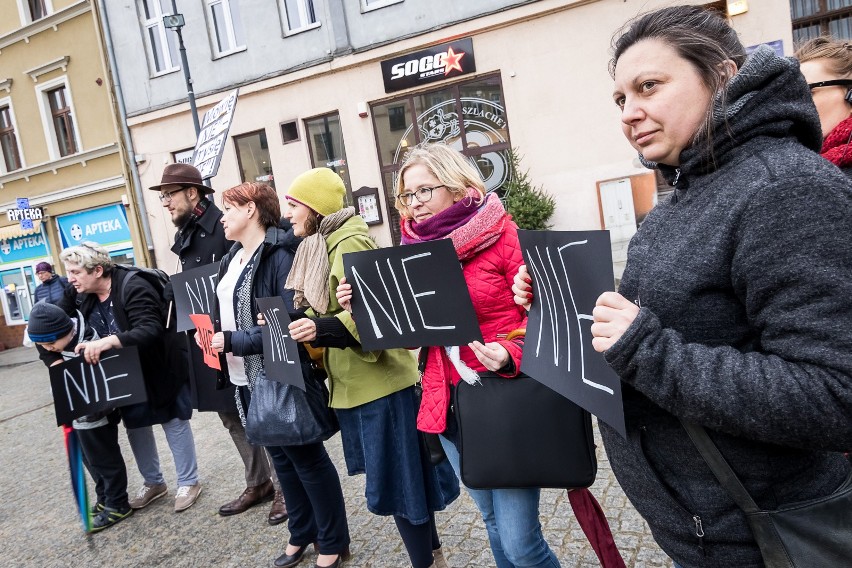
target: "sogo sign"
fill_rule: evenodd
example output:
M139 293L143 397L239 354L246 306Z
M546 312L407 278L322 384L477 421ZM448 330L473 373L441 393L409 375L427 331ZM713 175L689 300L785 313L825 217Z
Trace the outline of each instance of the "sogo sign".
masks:
M460 40L442 44L410 54L381 62L385 91L388 93L469 73L476 71L471 37Z

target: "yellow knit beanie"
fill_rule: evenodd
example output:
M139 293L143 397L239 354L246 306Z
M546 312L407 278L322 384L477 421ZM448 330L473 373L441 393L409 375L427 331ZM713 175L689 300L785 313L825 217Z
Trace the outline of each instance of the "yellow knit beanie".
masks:
M303 204L324 217L332 214L342 209L344 205L345 187L340 176L329 168L320 167L309 170L296 177L291 184L286 194L287 198Z

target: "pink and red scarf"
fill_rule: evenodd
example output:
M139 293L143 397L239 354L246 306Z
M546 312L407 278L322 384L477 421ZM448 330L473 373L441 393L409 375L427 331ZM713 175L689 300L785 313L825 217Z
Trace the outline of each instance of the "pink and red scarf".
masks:
M826 159L841 168L844 168L852 165L852 143L849 142L852 137L852 117L849 117L837 125L825 138L820 154Z

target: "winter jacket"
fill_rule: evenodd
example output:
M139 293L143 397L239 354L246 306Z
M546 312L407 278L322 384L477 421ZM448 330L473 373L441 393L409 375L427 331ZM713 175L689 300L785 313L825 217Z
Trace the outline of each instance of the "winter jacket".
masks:
M112 305L116 322L121 331L115 334L123 347L137 346L148 397L148 404L155 408L164 408L174 403L186 380L186 367L177 363L173 357L181 357L183 352L166 348L166 333L162 316L164 309L160 295L147 281L120 266L116 266L112 273ZM96 294L77 293L72 286L58 305L72 317L78 309L87 320L99 301ZM124 290L124 295L118 292Z
M173 245L170 249L180 258L181 269L185 271L218 261L230 250L234 243L225 238L224 229L220 221L223 214L219 208L211 201L204 213L198 218L190 221L176 233Z
M180 270L184 271L220 261L235 244L225 238L224 229L221 223L222 211L211 201L202 215L197 219L188 221L175 235L174 244L170 250L179 256ZM195 344L194 330L186 334L189 376L191 388L192 406L200 411L234 412L234 396L233 387L221 389L217 388L217 372L205 364L202 353Z
M613 471L631 502L647 521L660 547L683 567L762 566L762 560L744 516L712 474L677 419L702 424L760 507L767 509L832 493L850 473L850 465L839 451L852 447L852 249L852 183L835 167L815 153L821 146L819 121L807 87L796 64L759 47L729 84L726 125L717 104L712 160L701 140L681 153L679 168L659 167L676 188L672 199L652 210L630 243L620 293L641 307L638 317L604 356L622 379L627 440L603 423L599 424Z
M516 225L509 222L505 231L495 243L468 259L462 261L463 273L483 337L484 342L498 342L506 348L511 359L506 372L498 373L507 377L517 376L521 365L522 347L520 342L505 340L506 335L513 330L526 327L526 314L524 309L515 304L511 288L514 276L523 262ZM420 410L418 416L418 429L425 432L440 433L446 429L447 412L450 404L450 384L443 378L448 376L453 385L457 384L460 378L454 367L436 352L443 347L429 347L422 382L423 391ZM477 372L486 370L470 348L465 345L459 347L461 358L466 365Z
M267 231L258 259L252 266L252 291L251 314L258 314L259 310L256 304L256 298L279 296L284 298L285 305L293 305L293 291L284 287L300 239L294 236L292 229L286 230L276 227L270 227ZM255 325L249 329L224 330L225 342L224 352L230 352L237 356L258 355L263 353L262 326ZM218 277L221 281L236 253L244 247L238 241L219 263ZM217 384L218 388L226 388L230 385L225 357L222 353L220 360L222 371L218 371ZM219 302L217 295L214 300L213 320L215 329L221 329ZM306 353L300 345L300 356L304 366L309 359ZM238 313L237 299L235 294L233 312Z
M352 408L378 399L413 385L418 380L418 372L413 355L404 349L393 349L367 352L359 347L326 348L323 357L324 366L329 376L330 394L330 407L335 408ZM326 238L330 269L329 290L330 303L327 312L319 318L336 317L356 340L360 338L350 313L342 309L336 299L336 290L340 280L344 277L344 272L342 256L347 253L376 249L376 245L369 237L366 223L357 215L347 220L343 225ZM315 317L320 315L308 309L308 316Z
M48 281L37 286L34 294L36 303L40 301L46 301L52 304L58 304L61 300L66 290L69 286L67 278L54 274Z

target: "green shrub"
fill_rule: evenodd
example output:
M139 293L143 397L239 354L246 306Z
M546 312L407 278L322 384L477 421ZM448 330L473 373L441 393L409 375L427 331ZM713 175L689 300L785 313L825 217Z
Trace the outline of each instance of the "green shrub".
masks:
M545 230L551 227L548 222L555 210L555 199L540 187L535 187L530 179L528 170L522 170L520 164L522 156L519 155L517 149L509 150L510 173L509 178L498 191L507 210L512 216L519 228L531 230Z

